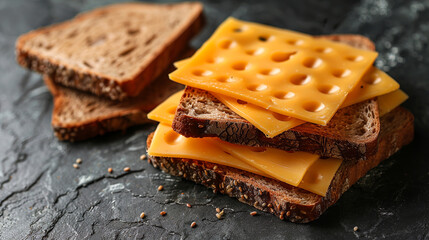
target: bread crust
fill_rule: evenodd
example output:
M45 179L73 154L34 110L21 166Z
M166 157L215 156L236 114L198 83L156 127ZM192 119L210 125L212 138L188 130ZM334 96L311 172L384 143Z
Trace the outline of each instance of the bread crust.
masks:
M230 167L189 159L147 156L149 163L167 173L187 179L211 188L215 192L219 192L238 199L242 202L251 205L260 210L272 213L280 218L299 223L306 223L317 219L329 207L339 200L341 195L370 170L375 167L383 160L391 156L403 146L411 142L414 135L414 117L408 110L399 107L381 118L381 131L378 139L379 145L377 153L371 156L365 161L343 161L332 181L325 198L302 189L265 177ZM149 148L152 138L152 134L147 138L147 145Z
M145 6L152 7L156 7L156 4L129 3L125 4L116 4L81 14L69 21L57 24L32 31L19 37L16 42L16 53L17 61L20 65L29 69L46 75L53 79L56 83L91 93L100 96L107 97L114 100L123 100L128 97L137 96L142 90L146 86L163 72L168 66L172 59L176 59L181 52L186 46L189 40L200 31L204 23L201 3L196 2L192 3L179 3L189 5L191 15L187 23L180 29L171 34L170 38L164 42L161 48L157 51L151 52L149 64L144 66L139 73L131 78L124 81L119 81L101 73L96 73L90 70L84 70L71 66L65 62L54 59L43 55L32 49L24 49L24 43L36 35L48 32L52 29L62 29L67 28L71 23L79 22L118 7L140 7ZM170 6L174 7L174 3L170 5L161 5L162 7L166 6Z

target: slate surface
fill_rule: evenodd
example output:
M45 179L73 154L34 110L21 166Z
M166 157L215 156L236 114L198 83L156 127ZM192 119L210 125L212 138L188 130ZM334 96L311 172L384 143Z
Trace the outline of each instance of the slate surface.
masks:
M414 142L363 178L317 221L304 225L284 222L264 212L254 218L248 214L253 208L221 195L215 194L201 186L165 174L153 168L145 161L139 160L140 154L144 153L146 135L155 129L153 124L132 128L124 134L116 133L84 142L72 144L56 141L50 126L52 99L40 76L20 68L14 61L14 42L17 36L32 29L71 18L77 13L114 1L90 0L71 1L61 0L1 0L0 6L0 239L113 239L158 238L223 239L236 238L276 239L283 238L312 239L351 239L356 238L429 239L429 165L428 161L429 123L429 1L388 0L336 1L303 0L299 1L205 1L207 26L193 42L194 47L200 46L222 20L231 15L235 17L314 34L343 33L360 33L374 40L380 53L376 64L400 82L401 86L411 97L404 105L415 114L416 136ZM225 219L219 221L215 216L215 207L225 208ZM82 158L81 168L77 170L71 166L78 157ZM138 218L143 210L147 216L143 221ZM165 191L157 192L157 186L163 184ZM126 165L132 169L127 174L122 171ZM195 228L189 228L192 220L199 225ZM107 174L107 167L115 169L113 174ZM163 218L158 213L163 210L168 213ZM359 226L359 231L353 232L353 226ZM192 204L193 208L187 208L186 203Z

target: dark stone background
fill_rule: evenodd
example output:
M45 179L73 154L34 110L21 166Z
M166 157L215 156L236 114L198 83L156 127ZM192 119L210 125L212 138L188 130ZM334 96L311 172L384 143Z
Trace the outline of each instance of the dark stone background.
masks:
M213 193L203 187L160 172L138 157L145 152L145 138L156 126L151 124L130 129L125 133L115 133L80 143L59 142L53 135L50 124L52 98L39 75L20 68L14 61L14 43L17 36L32 29L69 19L79 12L113 2L108 0L0 0L0 222L0 239L7 239L82 239L175 238L207 239L252 238L277 239L281 238L316 239L358 238L429 239L429 78L429 1L403 0L322 1L318 0L282 1L205 1L207 26L193 42L193 46L198 47L226 17L230 16L314 34L355 33L366 35L376 42L380 54L376 64L397 80L411 97L404 105L415 114L416 137L413 143L402 150L362 179L317 221L304 225L285 222L265 212L255 217L248 215L253 208L228 197ZM219 221L215 216L215 207L225 208L225 219ZM81 168L77 170L71 166L78 157L82 158ZM141 221L138 216L143 210L148 217ZM110 166L116 171L111 176L106 172ZM189 228L192 221L197 221L197 229ZM132 172L123 173L122 169L128 165ZM156 188L162 184L166 189L159 193ZM168 213L164 218L158 214L163 209ZM359 226L359 231L353 233L353 226ZM186 208L186 203L192 204L193 208Z

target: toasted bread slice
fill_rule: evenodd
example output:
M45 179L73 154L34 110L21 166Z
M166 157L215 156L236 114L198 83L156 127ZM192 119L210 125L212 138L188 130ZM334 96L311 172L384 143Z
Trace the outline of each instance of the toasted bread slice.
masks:
M253 146L272 147L290 151L303 151L315 153L323 157L330 157L353 160L360 159L366 159L377 151L377 139L380 129L378 107L377 102L373 99L341 109L336 113L327 126L322 126L310 123L306 123L291 129L273 138L268 138L249 122L235 113L208 92L203 90L187 87L178 107L172 128L177 132L187 137L211 137L215 136L232 143ZM334 35L321 37L346 43L369 50L374 50L374 44L367 38L356 35Z
M44 75L44 80L54 98L54 104L52 116L52 125L55 135L59 140L76 141L84 140L98 135L102 135L108 132L120 130L124 130L129 127L150 122L146 114L172 94L183 88L183 85L173 82L168 79L168 70L166 72L144 89L137 97L129 98L123 101L116 101L105 98L101 98L78 90L68 88L54 83L50 77Z
M146 86L164 71L169 65L172 59L176 59L188 42L200 29L203 23L202 10L202 4L195 2L184 2L186 3L168 4L126 3L107 6L81 14L69 21L32 31L19 37L16 42L17 62L23 66L49 76L55 83L89 92L99 96L105 96L112 99L123 99L129 96L137 96L142 90Z
M305 223L317 219L327 208L335 203L345 191L351 187L354 183L383 160L388 158L402 147L412 141L414 133L414 118L412 114L401 106L381 118L381 131L378 139L379 145L377 153L371 156L365 161L343 161L330 185L326 198L276 180L229 167L196 160L176 158L148 156L148 161L155 167L175 176L180 176L213 189L214 192L219 192L234 197L247 204L251 205L260 210L272 213L282 219L286 219L295 222ZM147 138L147 147L151 144L152 134Z

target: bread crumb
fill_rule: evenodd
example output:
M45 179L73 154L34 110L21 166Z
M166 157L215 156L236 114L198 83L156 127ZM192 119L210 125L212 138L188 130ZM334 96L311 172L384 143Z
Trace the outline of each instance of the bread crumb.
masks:
M74 165L73 163L73 167L76 169L80 168L79 167L79 165L75 163Z
M160 191L164 190L163 189L163 185L160 185L157 190Z
M354 232L358 231L359 229L356 225L353 229Z
M112 168L108 168L108 172L111 173L113 172L113 169Z
M190 226L192 227L190 228L195 228L197 224L195 223L197 222L192 222Z
M145 213L143 211L140 215L141 220L142 219L145 218Z
M146 154L145 156L144 154L140 156L140 160L142 160L146 159Z
M250 213L251 216L256 216L257 214L257 212L255 211L251 212Z
M130 167L126 167L122 170L124 170L124 172L129 172L130 171Z
M81 164L82 162L81 158L77 158L76 161L77 164Z
M188 203L185 205L189 208L193 207Z
M165 216L167 213L165 211L161 211L160 214L161 216Z

